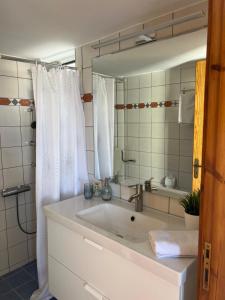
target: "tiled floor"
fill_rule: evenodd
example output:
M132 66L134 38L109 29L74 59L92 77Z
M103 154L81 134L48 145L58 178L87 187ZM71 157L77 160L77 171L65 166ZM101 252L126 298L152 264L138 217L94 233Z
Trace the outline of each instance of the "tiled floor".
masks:
M22 267L1 277L0 278L0 299L3 300L28 300L32 294L34 290L36 290L38 287L37 272L36 261L29 263ZM53 300L57 300L54 298L50 299Z

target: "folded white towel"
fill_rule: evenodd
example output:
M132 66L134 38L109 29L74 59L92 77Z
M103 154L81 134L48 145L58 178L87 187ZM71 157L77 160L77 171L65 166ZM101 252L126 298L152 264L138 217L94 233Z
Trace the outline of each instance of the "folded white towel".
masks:
M149 232L149 238L151 246L153 250L157 257L161 258L166 257L192 257L198 255L198 231L167 231L153 230Z
M180 95L179 104L178 122L181 123L193 124L194 120L194 112L195 96L194 92L190 91L192 92L185 92L185 93Z

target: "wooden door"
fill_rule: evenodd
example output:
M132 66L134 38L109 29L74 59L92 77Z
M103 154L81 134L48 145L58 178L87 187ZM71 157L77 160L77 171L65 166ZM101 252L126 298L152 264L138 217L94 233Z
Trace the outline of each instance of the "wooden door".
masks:
M203 169L201 202L200 221L199 268L199 299L202 300L224 300L225 298L225 0L209 0L208 44L206 74L205 105L204 142L203 143ZM211 258L210 260L210 252L203 251L206 245L211 246ZM211 272L207 272L207 263L204 269L204 262L208 262L208 270ZM209 253L207 260L206 253Z
M195 164L202 165L202 158L203 136L204 114L204 108L205 86L205 80L206 64L206 60L201 60L196 63L196 74L195 97L195 105L194 128L194 137L193 158L193 162L192 191L200 189L201 185L201 167L196 169ZM197 174L195 174L195 170L197 170Z

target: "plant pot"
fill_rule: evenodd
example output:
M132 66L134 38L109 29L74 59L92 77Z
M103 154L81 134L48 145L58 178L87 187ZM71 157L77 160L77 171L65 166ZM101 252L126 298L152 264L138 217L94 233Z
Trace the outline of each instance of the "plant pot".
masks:
M191 215L187 213L184 213L185 223L186 228L190 230L198 230L199 228L199 216Z

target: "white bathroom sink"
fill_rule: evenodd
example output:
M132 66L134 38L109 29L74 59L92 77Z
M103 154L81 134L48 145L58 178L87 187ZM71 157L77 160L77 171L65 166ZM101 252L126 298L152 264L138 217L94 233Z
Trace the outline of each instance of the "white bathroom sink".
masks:
M134 212L128 209L108 203L104 203L91 208L86 209L81 211L77 214L78 217L88 222L109 232L112 233L121 238L133 242L138 243L146 241L148 232L153 229L162 229L167 227L166 223L162 221L152 217L143 215L144 214Z

